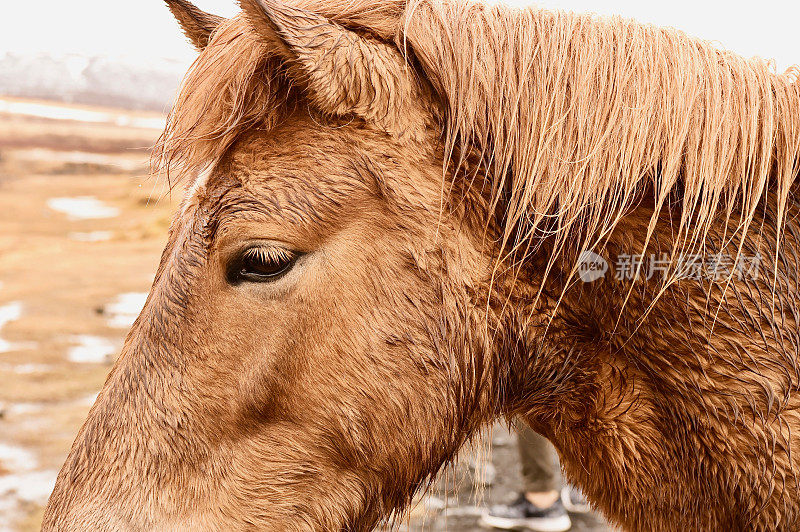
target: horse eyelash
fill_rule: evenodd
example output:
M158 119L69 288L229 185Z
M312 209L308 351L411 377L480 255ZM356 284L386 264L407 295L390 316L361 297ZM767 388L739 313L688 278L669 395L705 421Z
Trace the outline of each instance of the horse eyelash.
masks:
M267 264L280 264L291 261L294 257L294 254L285 249L273 247L255 247L247 250L243 255L243 259L253 259L259 262Z

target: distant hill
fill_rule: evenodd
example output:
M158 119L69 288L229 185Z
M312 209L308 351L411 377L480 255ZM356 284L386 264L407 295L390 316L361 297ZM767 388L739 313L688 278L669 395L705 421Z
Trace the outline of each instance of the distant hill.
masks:
M187 66L179 61L154 60L145 65L130 60L102 57L85 57L77 55L54 56L41 54L28 56L14 53L0 54L0 95L47 99L65 102L118 107L137 110L165 111L169 109Z

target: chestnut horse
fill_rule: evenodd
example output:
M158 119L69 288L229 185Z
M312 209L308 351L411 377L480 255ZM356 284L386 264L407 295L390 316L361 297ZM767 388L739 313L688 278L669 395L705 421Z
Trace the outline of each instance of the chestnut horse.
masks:
M187 76L155 156L160 169L189 183L148 299L66 460L45 513L44 530L367 530L397 515L466 442L497 417L520 417L556 444L567 475L611 521L629 530L796 530L800 525L800 304L800 202L796 183L800 166L800 87L793 73L778 75L762 60L746 60L678 32L618 19L480 5L461 0L241 0L242 14L229 20L206 14L183 0L166 1L201 54ZM701 257L701 267L686 266L688 256Z

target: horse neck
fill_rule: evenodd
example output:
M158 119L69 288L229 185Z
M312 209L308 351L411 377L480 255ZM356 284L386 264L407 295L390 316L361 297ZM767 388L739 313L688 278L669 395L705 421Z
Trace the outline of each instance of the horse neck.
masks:
M790 526L798 511L798 481L792 456L800 452L800 444L789 428L797 422L800 400L794 392L800 380L797 329L798 272L793 258L800 253L800 226L794 221L800 212L800 204L791 202L780 250L776 249L777 212L767 208L756 217L762 234L746 237L743 253L762 253L764 266L779 262L779 286L767 272L757 281L734 281L727 289L688 281L672 287L653 303L658 283L631 285L608 276L593 283L576 282L547 319L547 334L531 350L536 371L526 375L528 387L517 409L535 429L549 437L559 450L565 471L611 519L630 529L671 530L679 523L687 529L772 529ZM649 216L633 214L612 237L604 253L607 258L639 251ZM724 235L724 220L712 227L712 235ZM738 244L731 242L725 251L734 254ZM767 295L775 293L772 312ZM643 310L652 306L650 313L643 320Z

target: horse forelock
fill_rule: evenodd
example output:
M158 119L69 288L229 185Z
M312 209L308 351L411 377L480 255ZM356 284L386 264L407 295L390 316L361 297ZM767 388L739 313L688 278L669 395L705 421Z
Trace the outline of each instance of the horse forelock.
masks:
M241 134L256 128L267 130L273 127L287 111L290 82L280 74L280 61L241 16L222 22L215 31L208 45L196 59L183 81L175 104L168 118L166 127L153 152L153 166L155 171L166 173L171 183L176 175L178 181L186 175L196 175L212 161L217 161Z

